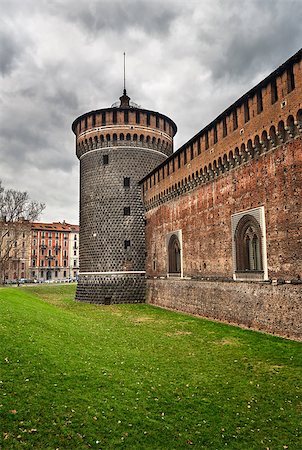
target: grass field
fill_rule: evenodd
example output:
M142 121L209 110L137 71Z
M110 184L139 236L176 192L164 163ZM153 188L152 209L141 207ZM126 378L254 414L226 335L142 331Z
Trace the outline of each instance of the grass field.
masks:
M0 288L0 367L0 449L151 449L265 449L302 449L301 424L301 344L275 337L160 309L146 305L93 306L74 302L74 285Z

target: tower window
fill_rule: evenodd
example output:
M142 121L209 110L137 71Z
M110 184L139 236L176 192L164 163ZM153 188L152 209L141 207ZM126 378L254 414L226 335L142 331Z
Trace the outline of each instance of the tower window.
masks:
M117 122L117 112L115 109L113 112L113 123L116 124Z
M127 249L130 247L130 240L125 240L124 243L124 248Z
M106 112L102 112L102 125L106 125Z
M136 123L139 124L140 124L140 112L138 111L136 111Z
M130 187L130 178L128 177L124 177L124 187Z
M88 126L88 123L87 118L86 116L84 120L85 126L84 124L86 130Z
M128 206L126 207L124 207L124 216L130 216L130 207Z
M107 154L105 155L103 155L103 165L108 165L109 163L109 155Z
M129 113L127 109L125 112L124 110L124 122L127 123L129 122Z
M147 113L147 126L151 125L150 124L150 113Z
M159 128L159 118L156 114L156 127Z
M94 113L92 116L92 126L95 126L96 122L96 117Z

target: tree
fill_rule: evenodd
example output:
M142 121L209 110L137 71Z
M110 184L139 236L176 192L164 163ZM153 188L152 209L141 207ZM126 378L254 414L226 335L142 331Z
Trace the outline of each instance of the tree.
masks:
M45 204L30 200L28 193L10 189L6 189L2 186L2 182L0 179L0 282L4 283L6 272L12 264L17 267L20 260L20 256L23 256L24 248L20 243L20 237L25 238L25 235L30 237L31 222L37 220L45 207Z

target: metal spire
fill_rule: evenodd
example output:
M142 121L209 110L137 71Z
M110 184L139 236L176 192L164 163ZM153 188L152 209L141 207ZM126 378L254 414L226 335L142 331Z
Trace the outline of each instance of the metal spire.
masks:
M125 52L123 53L124 59L124 85L123 94L120 98L120 107L125 108L129 108L130 106L130 102L129 104L130 99L131 98L127 96L126 89L126 56Z
M126 58L125 54L126 56L125 52L123 53L124 57L124 87L123 94L126 95L126 64L125 62Z

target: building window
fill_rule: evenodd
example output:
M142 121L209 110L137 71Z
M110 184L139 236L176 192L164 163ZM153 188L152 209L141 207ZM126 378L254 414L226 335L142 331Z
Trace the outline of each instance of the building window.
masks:
M226 117L224 117L222 122L223 126L223 137L226 137L227 135L227 126Z
M103 165L108 165L109 163L109 155L107 154L105 155L103 155Z
M63 277L66 278L67 272L65 270L63 273Z
M128 177L124 177L124 187L130 187L130 178Z
M244 104L244 117L245 123L249 121L250 119L250 115L249 108L248 99Z
M241 272L248 271L262 271L263 269L261 250L261 243L262 235L260 226L255 218L248 214L242 217L238 223L235 233L236 257L236 270Z
M187 148L185 148L183 153L184 155L184 165L188 164L187 163Z
M147 113L147 126L150 126L150 113Z
M198 155L201 154L201 143L199 138L197 142L198 150Z
M294 77L293 66L291 66L291 67L287 69L287 89L289 94L292 90L294 90L295 86L295 81Z
M168 273L173 274L180 274L181 272L181 254L180 243L178 238L175 233L170 237L168 247L168 263L169 265L168 269Z
M208 130L205 134L205 149L206 151L209 147L209 141Z
M238 127L238 119L237 110L236 108L233 112L233 130L236 130Z
M86 130L88 127L88 122L87 117L85 117L84 122L85 125L84 126Z
M124 110L124 122L127 124L129 121L129 113L127 109L125 112Z
M215 125L213 129L214 144L216 144L218 140L217 125Z
M74 251L74 256L78 255L77 254L77 251L75 249Z
M128 206L126 207L124 207L124 216L129 216L130 214L130 207Z
M274 104L278 99L278 92L276 80L273 80L271 83L271 103Z
M117 112L115 109L112 113L113 124L116 124L117 122Z
M159 118L156 114L156 127L159 128Z
M92 126L94 127L96 123L96 117L94 113L92 116Z
M103 126L106 125L106 113L104 110L102 113L102 124Z
M194 157L194 151L193 144L191 144L190 147L190 159L192 160Z
M65 259L63 263L64 267L67 267L67 261Z
M59 277L58 276L58 271L55 271L55 278Z
M124 248L127 250L130 246L130 240L125 240L124 243Z
M42 279L44 275L44 271L42 269L41 272L40 271L41 274Z
M138 111L136 111L136 124L140 124L140 112Z
M260 89L257 93L257 113L260 114L263 110L263 105L262 90Z

